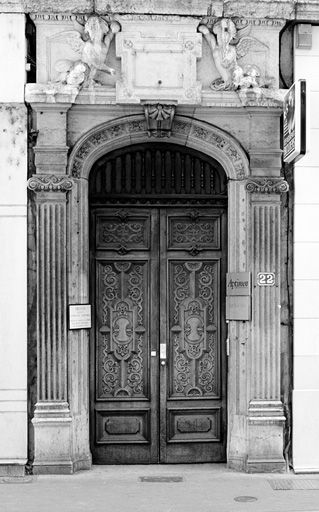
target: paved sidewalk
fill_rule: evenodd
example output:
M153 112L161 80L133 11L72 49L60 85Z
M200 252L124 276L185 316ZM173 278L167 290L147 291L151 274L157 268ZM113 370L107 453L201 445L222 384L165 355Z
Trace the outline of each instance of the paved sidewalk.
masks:
M284 512L319 512L319 475L267 474L249 475L228 470L224 465L203 464L201 465L131 466L94 466L91 471L82 471L74 475L66 476L49 476L27 477L18 482L11 479L0 478L0 512L114 512ZM270 484L270 480L273 485L286 486L286 485L313 488L304 490L274 490ZM143 477L147 480L157 479L162 481L142 481Z

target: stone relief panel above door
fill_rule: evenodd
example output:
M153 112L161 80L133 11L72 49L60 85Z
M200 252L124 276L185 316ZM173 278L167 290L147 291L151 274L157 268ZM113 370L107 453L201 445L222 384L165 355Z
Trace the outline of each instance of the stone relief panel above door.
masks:
M74 92L74 100L80 90L108 92L114 95L117 103L166 102L176 104L201 104L202 91L234 91L253 90L265 95L265 90L275 90L278 86L279 33L283 25L283 20L206 17L202 18L165 15L118 15L44 14L38 13L31 16L37 27L37 85L44 84L44 91L49 86L53 91L67 93Z
M198 70L198 75L204 88L209 87L214 90L224 90L263 89L264 95L266 90L278 89L279 79L278 71L279 67L279 34L284 24L283 20L240 18L227 18L206 17L201 20L197 31L203 34L204 41L203 46L203 57L199 63Z
M101 16L95 14L87 15L73 15L35 14L31 16L37 27L37 82L67 85L80 88L99 86L103 85L113 87L120 73L120 63L115 57L114 35L121 30L120 24L113 18L107 15Z

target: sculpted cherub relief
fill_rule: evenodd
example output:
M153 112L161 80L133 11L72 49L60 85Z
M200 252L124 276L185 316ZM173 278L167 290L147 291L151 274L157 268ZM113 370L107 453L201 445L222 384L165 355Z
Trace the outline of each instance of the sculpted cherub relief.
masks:
M115 21L109 22L104 17L93 14L82 24L75 20L74 24L75 30L67 36L66 41L79 56L79 60L73 61L66 59L57 61L55 68L58 74L56 81L63 84L74 85L79 87L84 86L93 86L99 83L97 74L101 72L115 75L115 70L107 65L106 62L110 45L115 33L119 32L121 28L119 23Z
M261 80L261 74L258 66L251 64L241 67L237 61L246 55L253 46L267 47L254 37L249 36L251 26L247 24L244 28L237 29L235 24L230 18L224 18L212 23L208 21L199 25L198 30L205 38L211 50L215 66L221 77L214 80L211 84L212 90L235 90L239 88L251 88L269 86L272 79Z

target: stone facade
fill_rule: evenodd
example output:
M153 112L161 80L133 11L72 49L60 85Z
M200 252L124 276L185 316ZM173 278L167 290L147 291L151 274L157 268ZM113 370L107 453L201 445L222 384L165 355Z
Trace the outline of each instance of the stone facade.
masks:
M291 379L283 379L282 357L290 357L287 333L281 329L282 319L291 313L285 302L286 284L281 287L285 262L281 251L282 245L281 196L290 190L283 174L280 128L283 92L280 88L279 63L280 34L287 21L302 17L314 21L319 15L319 3L286 1L230 2L217 1L204 6L202 2L162 2L96 1L70 2L57 1L52 9L40 1L12 1L1 5L0 21L24 39L24 13L29 13L37 34L37 83L27 83L24 98L22 92L24 70L19 77L20 88L17 97L8 94L8 88L0 89L0 99L18 151L10 150L8 173L2 177L9 191L13 179L16 184L14 197L8 193L3 200L3 220L11 207L16 219L3 222L4 229L24 233L14 247L20 273L19 285L23 290L18 299L23 321L19 324L22 334L11 330L13 323L9 316L5 334L22 356L17 360L9 350L7 367L14 362L23 368L15 379L4 373L2 385L3 402L10 400L12 409L1 412L8 438L0 454L3 473L18 465L22 471L27 458L26 379L26 247L24 243L26 232L25 202L27 170L26 151L26 113L23 100L30 106L30 128L37 138L30 156L29 190L31 209L29 224L35 238L34 275L29 272L29 295L36 297L36 317L33 312L29 321L36 326L37 391L31 382L29 391L33 438L29 443L29 457L35 473L69 473L91 466L89 418L89 333L87 329L71 331L67 325L67 305L89 303L89 284L88 177L93 164L106 153L138 143L147 144L154 135L170 135L169 142L200 151L220 162L228 178L228 272L252 272L252 313L250 321L229 320L227 463L230 467L247 471L285 471L289 462L289 398ZM274 272L275 286L259 287L256 280L258 272ZM17 299L8 280L6 303L16 304ZM13 435L24 441L17 453L4 448L14 446ZM24 53L11 56L22 71ZM151 127L148 114L155 111L157 116ZM14 47L8 33L4 48ZM10 269L9 254L1 266ZM15 413L15 430L9 429Z
M0 82L0 114L1 120L0 143L1 164L0 182L1 186L0 213L0 234L3 245L1 253L1 297L0 302L1 316L0 337L3 348L0 383L0 430L6 434L1 437L0 445L1 459L0 474L23 474L27 458L27 260L26 255L27 231L27 197L26 193L27 171L27 111L24 100L25 64L24 39L25 22L24 14L6 14L0 13L1 39L0 56L7 79Z
M311 228L318 215L318 201L313 191L316 190L318 153L317 145L318 127L316 112L318 108L318 92L319 88L318 77L311 71L316 68L319 56L318 27L306 25L308 30L308 43L305 48L299 43L295 52L295 67L296 79L302 78L307 80L308 93L308 115L310 120L307 134L310 150L308 154L295 165L294 174L295 192L294 215L294 293L295 297L294 318L294 367L293 418L294 425L293 438L293 463L295 471L306 472L317 471L319 464L319 455L316 425L318 421L319 410L317 406L318 400L319 384L316 370L318 359L318 323L317 304L318 274L317 270L318 244L317 231ZM304 432L305 424L308 425L307 435L305 439ZM308 183L312 183L313 187L308 187Z

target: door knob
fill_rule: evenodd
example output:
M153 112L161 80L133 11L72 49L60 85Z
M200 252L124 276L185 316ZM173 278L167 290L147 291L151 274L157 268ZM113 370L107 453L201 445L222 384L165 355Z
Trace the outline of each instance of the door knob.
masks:
M161 360L161 365L164 366L165 366L166 362L166 360Z

